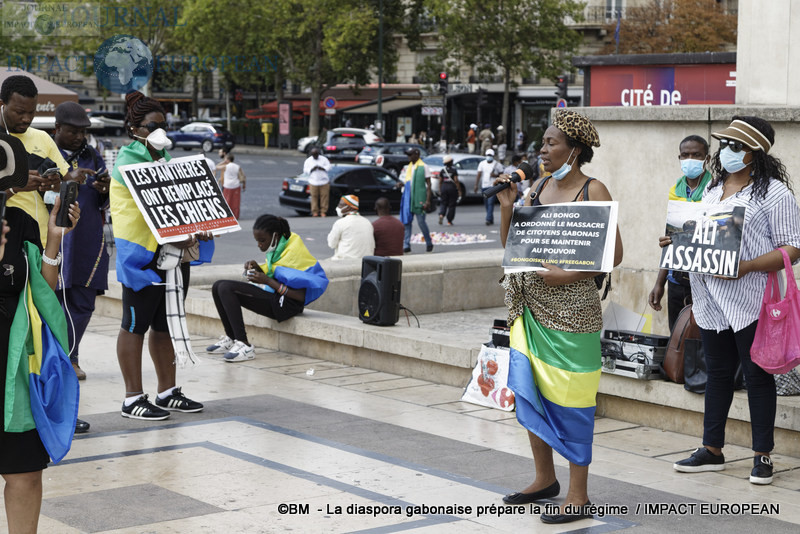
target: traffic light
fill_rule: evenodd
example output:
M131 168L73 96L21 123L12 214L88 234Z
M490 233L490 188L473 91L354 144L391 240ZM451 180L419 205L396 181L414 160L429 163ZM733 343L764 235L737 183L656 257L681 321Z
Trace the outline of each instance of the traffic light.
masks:
M568 79L566 75L558 76L556 85L557 89L555 93L558 99L567 99Z
M439 93L442 95L446 95L448 92L448 76L446 72L440 72L439 77Z
M483 89L479 89L477 93L477 106L479 107L487 105L488 101L488 95L487 95L485 90Z

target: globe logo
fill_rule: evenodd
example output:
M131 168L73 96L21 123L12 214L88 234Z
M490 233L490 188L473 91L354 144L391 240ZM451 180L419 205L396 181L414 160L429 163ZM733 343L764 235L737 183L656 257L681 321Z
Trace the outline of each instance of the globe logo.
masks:
M56 24L49 15L44 15L38 16L34 24L34 28L39 34L44 35L49 35L53 33L56 28Z
M94 57L94 71L99 83L112 93L125 94L142 88L149 80L153 73L153 59L151 51L142 41L135 37L128 35L116 35L103 42L98 49Z

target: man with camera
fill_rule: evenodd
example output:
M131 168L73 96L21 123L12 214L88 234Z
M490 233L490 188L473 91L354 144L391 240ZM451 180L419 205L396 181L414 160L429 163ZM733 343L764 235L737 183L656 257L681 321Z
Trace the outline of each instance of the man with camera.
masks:
M109 260L103 232L105 213L109 200L109 172L103 159L94 148L87 144L87 128L91 123L84 108L75 102L64 102L55 109L55 130L54 141L71 170L85 169L93 172L79 187L78 200L83 216L78 227L64 238L62 254L63 271L62 276L63 293L59 291L58 296L67 314L67 320L72 323L68 329L71 352L70 359L80 381L87 376L79 365L78 354L80 343L94 311L96 296L108 288L107 279Z
M32 79L24 75L15 75L7 78L0 88L0 126L8 133L21 140L29 156L29 177L27 185L22 188L10 188L6 192L9 197L7 205L20 207L38 222L42 244L46 246L49 211L45 205L48 201L52 204L59 192L61 181L76 181L80 183L95 172L80 168L70 170L52 138L46 132L30 127L38 101L38 91Z

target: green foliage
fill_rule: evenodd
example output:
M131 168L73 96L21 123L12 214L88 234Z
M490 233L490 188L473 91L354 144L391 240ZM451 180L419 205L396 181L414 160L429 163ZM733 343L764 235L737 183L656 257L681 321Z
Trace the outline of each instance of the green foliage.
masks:
M603 49L603 53L641 54L652 53L683 53L734 50L736 45L738 20L736 16L726 13L721 5L715 0L651 0L639 6L628 8L621 22L619 48L612 38ZM616 22L607 26L608 35L613 36Z
M436 20L440 39L440 51L434 58L429 58L418 72L423 78L433 80L443 64L456 76L462 65L476 69L481 76L501 76L507 79L528 76L534 71L544 78L553 78L571 68L570 57L580 44L581 35L567 26L568 20L581 21L583 4L574 0L496 0L489 2L482 0L429 0L428 5Z

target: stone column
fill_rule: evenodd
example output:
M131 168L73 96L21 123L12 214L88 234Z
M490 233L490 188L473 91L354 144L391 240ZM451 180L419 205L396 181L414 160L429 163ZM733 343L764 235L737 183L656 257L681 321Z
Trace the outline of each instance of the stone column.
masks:
M755 105L796 106L800 105L800 0L738 0L737 78L736 105Z

